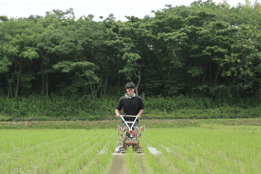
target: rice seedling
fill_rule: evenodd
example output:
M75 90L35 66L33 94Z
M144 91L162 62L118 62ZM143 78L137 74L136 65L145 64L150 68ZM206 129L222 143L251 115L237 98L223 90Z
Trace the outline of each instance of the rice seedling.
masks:
M259 127L243 126L238 126L234 127L228 126L216 126L215 129L205 128L207 127L171 129L151 129L147 130L143 137L144 142L143 146L150 145L158 149L162 154L162 156L167 158L178 171L186 173L192 173L196 172L203 173L260 173L261 149L259 143L261 140L261 132ZM154 156L155 160L162 157ZM158 166L159 168L163 168L165 166ZM173 172L170 167L169 172Z
M143 155L135 154L131 148L128 149L128 153L124 156L127 166L128 173L261 173L261 149L260 145L261 139L261 128L258 126L228 126L213 124L205 124L199 127L165 128L147 128L140 140L140 145L143 149ZM100 173L109 173L112 164L114 159L113 153L119 138L115 129L93 129L89 130L83 129L68 129L64 130L44 129L12 130L6 130L2 129L0 132L0 173ZM151 152L153 148L156 153Z
M139 173L136 168L138 167L135 166L134 155L134 151L132 147L128 148L127 154L128 152L127 161L127 166L130 172L130 173L134 173L138 174Z
M110 147L107 153L107 156L113 152L112 148L115 144L116 141L114 137L115 132L111 130L59 130L1 130L1 134L0 139L1 144L0 159L0 173L52 173L64 173L77 172L83 169L88 163L92 162L94 156L96 161L101 161L100 164L94 165L92 167L98 165L97 169L97 173L103 171L110 163L111 158L97 154L97 150L101 150L107 143L106 149Z

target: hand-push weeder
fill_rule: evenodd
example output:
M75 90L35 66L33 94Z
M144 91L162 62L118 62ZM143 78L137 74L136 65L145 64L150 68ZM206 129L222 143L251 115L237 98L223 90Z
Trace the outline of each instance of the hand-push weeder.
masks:
M127 126L123 129L124 133L123 134L121 133L122 129L119 125L117 126L118 134L119 135L123 138L123 142L122 147L119 147L119 149L117 153L125 153L128 147L131 146L132 146L136 153L142 153L141 148L139 145L139 138L140 138L142 133L145 129L145 125L141 126L140 128L141 130L139 135L139 132L138 127L134 125L138 117L139 116L125 115L120 115L120 116L125 124ZM133 117L136 119L133 121L126 121L125 118L129 118L129 117Z

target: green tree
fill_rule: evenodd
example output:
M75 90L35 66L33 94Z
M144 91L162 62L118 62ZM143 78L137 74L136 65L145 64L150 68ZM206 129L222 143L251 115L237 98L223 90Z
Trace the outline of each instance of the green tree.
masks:
M237 92L246 90L253 91L257 91L261 89L260 79L261 71L261 52L260 54L261 46L261 33L259 27L250 25L241 25L237 34L238 40L237 38L237 43L233 44L232 47L231 53L222 61L221 65L227 69L223 71L222 76L228 77L230 82L230 87L233 87Z
M16 86L15 87L15 96L17 96L19 90L22 86L22 92L24 88L30 89L32 87L31 82L35 78L35 74L31 70L33 59L38 58L39 56L33 44L35 37L36 33L38 30L38 26L33 22L23 19L13 20L13 19L3 23L0 27L3 32L1 38L5 41L2 41L2 49L3 47L2 56L2 73L6 73L7 81L9 85L9 92L12 97L12 87ZM9 71L10 69L10 65L13 65L14 70L13 72Z
M72 90L76 90L78 91L72 91L73 93L78 92L79 87L80 88L83 88L87 95L87 92L90 85L91 91L90 96L94 101L96 96L97 91L95 91L94 84L98 84L99 80L100 79L96 76L94 70L95 72L98 68L98 66L90 62L85 61L83 62L74 62L66 61L62 61L53 66L54 69L61 69L61 72L66 73L74 73L74 77L72 79Z
M60 61L65 59L66 57L70 57L75 50L75 39L71 34L73 31L70 30L68 26L74 25L74 13L72 9L69 9L64 12L60 10L54 10L51 12L47 12L46 16L38 21L38 24L42 26L42 32L38 33L35 43L38 53L40 57L40 69L36 74L41 75L42 81L42 96L44 93L47 97L49 93L49 75L54 72L52 66Z
M142 59L138 54L132 53L125 53L122 59L126 61L127 61L127 63L124 67L123 70L119 70L119 73L125 73L128 80L129 79L131 82L131 77L133 73L138 79L138 81L136 87L136 93L138 96L138 88L140 84L141 76L141 71L142 63L137 62Z

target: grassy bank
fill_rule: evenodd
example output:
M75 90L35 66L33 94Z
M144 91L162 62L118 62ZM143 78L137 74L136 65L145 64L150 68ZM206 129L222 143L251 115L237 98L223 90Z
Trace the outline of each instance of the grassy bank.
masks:
M199 110L201 109L183 109L172 111L167 111L153 110L149 112L145 110L144 114L142 115L142 119L148 120L157 119L224 119L247 118L261 118L261 109L260 107L244 109L229 107L224 108L208 109ZM65 115L57 116L58 115L52 116L53 115L45 116L29 115L21 116L4 114L0 115L0 122L13 121L11 122L24 121L90 121L113 120L117 120L113 111L110 115L101 115L97 114L91 115L89 113L78 115L73 115L63 116Z
M33 121L27 122L29 121L19 122L0 122L0 129L112 129L116 129L116 125L121 125L121 121L117 120L104 120L102 121ZM229 126L242 125L257 126L261 126L261 119L259 118L257 119L210 119L206 120L202 119L198 120L194 119L178 119L174 120L174 119L170 120L166 119L162 120L140 120L140 125L146 125L146 128L173 128L190 127L211 126L220 125Z
M0 122L0 129L106 129L115 128L116 131L116 125L122 125L121 121L119 120L107 120L103 121L42 121L20 122ZM140 121L140 125L145 125L150 128L167 127L171 128L172 127L197 127L201 124L196 120L187 120L183 119L185 120L152 120Z
M78 98L68 98L61 96L52 95L48 97L35 96L11 98L4 97L0 98L0 121L60 121L64 120L68 121L83 120L93 121L94 120L108 120L115 119L115 115L114 111L120 97L115 96L108 96L101 99L91 100L85 96ZM204 119L227 118L261 118L261 100L258 98L245 98L239 99L235 98L227 99L211 99L207 98L182 96L164 98L161 96L147 97L143 100L145 105L143 117L145 119Z

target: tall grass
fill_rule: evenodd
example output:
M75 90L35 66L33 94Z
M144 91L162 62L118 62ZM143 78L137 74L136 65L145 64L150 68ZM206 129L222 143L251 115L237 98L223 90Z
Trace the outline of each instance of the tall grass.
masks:
M63 96L53 95L49 97L35 96L32 95L28 97L22 97L10 98L4 97L0 98L0 116L8 116L20 118L27 117L31 118L34 117L43 117L61 118L74 117L85 118L88 120L96 120L97 118L114 116L114 111L120 97L116 96L109 96L99 99L91 100L85 96L78 98L71 98ZM256 117L260 116L261 99L257 98L238 99L234 98L227 100L213 99L180 95L176 97L169 97L165 98L161 96L147 97L144 100L145 109L144 115L148 115L158 113L165 115L171 114L171 117L177 118L181 115L202 114L207 113L208 116L210 112L215 115L225 113L235 112L236 115L241 112L245 112L248 116L247 117ZM211 116L212 119L215 116ZM192 116L194 118L198 117ZM246 116L241 116L245 118Z

